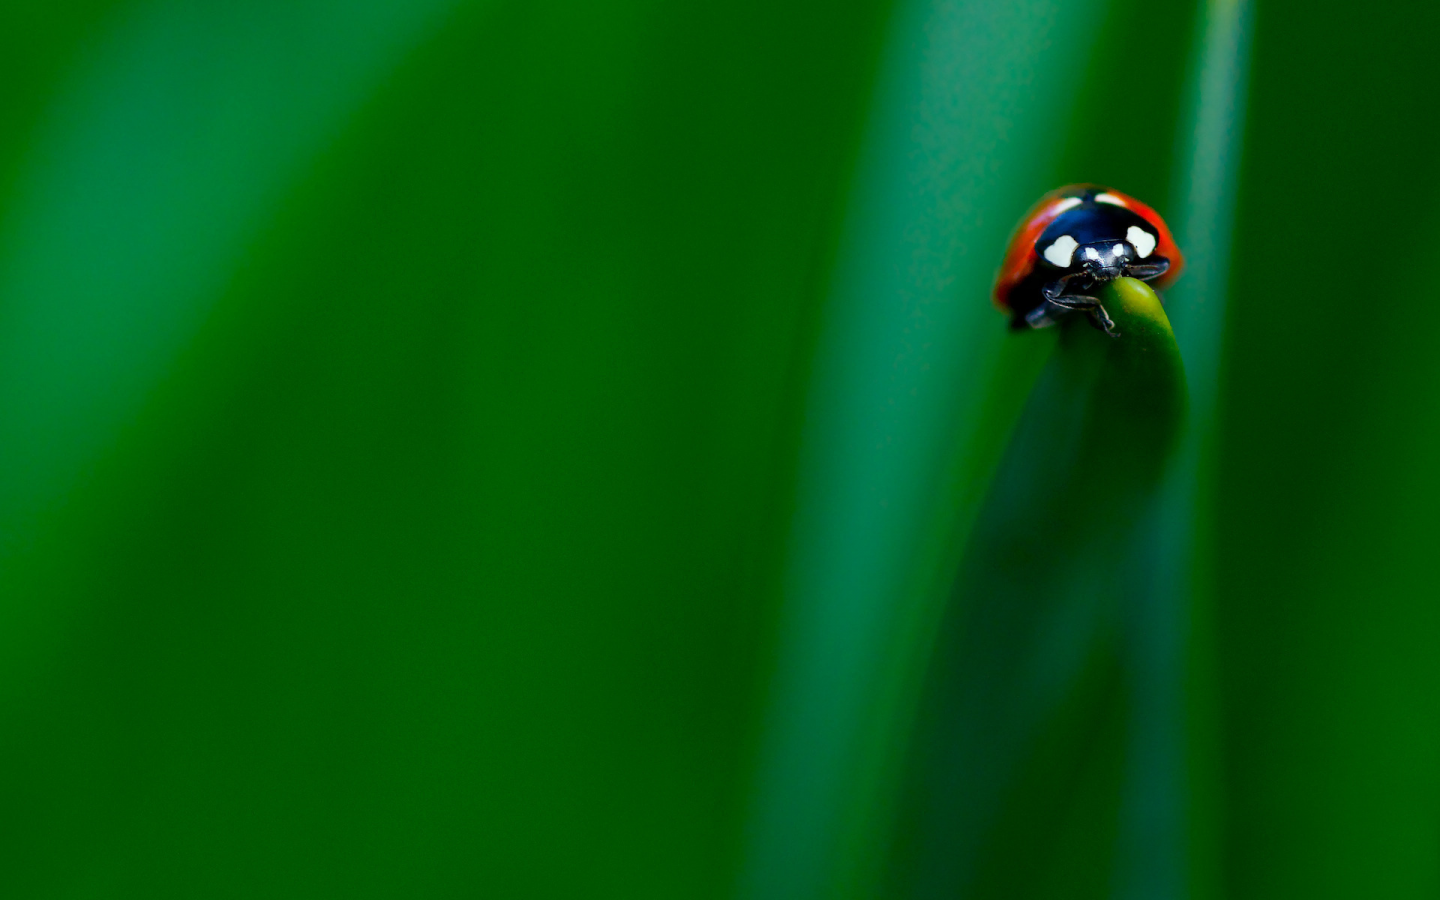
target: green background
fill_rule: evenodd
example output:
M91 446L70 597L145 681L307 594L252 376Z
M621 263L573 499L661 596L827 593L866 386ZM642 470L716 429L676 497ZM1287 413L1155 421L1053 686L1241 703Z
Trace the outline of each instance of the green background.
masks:
M1440 891L1440 475L1440 355L1427 350L1438 251L1430 166L1440 132L1440 11L1422 4L1083 0L535 4L510 0L156 0L62 4L6 0L0 21L0 893L7 897L1420 897ZM1007 332L987 293L1013 221L1046 189L1077 180L1107 183L1150 202L1175 226L1192 268L1167 300L1190 383L1191 430L1125 552L1137 580L1103 616L1068 600L984 647L996 659L1031 658L1051 693L1004 693L1001 708L1034 726L1013 750L938 713L950 677L1001 679L946 630L1012 598L989 588L1014 560L963 561L1005 504L1006 439L1054 341ZM914 814L914 799L993 783L992 769L965 769L961 745L1007 754L1003 813L964 834ZM925 880L922 847L953 860L981 850L989 868ZM1107 584L1081 573L1064 599Z

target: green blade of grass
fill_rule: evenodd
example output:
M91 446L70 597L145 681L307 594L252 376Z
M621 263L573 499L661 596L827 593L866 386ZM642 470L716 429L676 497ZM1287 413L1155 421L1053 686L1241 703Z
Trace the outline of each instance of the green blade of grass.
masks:
M1178 144L1184 167L1174 194L1185 199L1174 225L1187 259L1187 272L1166 298L1186 365L1191 397L1189 423L1137 554L1137 587L1128 601L1126 638L1134 705L1131 719L1119 897L1218 896L1216 798L1220 793L1213 733L1214 712L1209 699L1213 677L1207 606L1212 511L1210 503L1220 364L1237 175L1243 128L1251 28L1251 4L1245 0L1208 0L1200 5L1188 114Z
M1185 419L1185 371L1169 321L1155 293L1141 282L1122 278L1101 294L1122 336L1110 339L1077 318L1066 323L1058 349L1036 385L977 521L939 639L922 716L890 896L1071 896L1085 891L1065 874L1074 870L1107 879L1112 868L1094 860L1113 857L1120 805L1118 747L1124 733L1118 597L1125 590L1136 527L1147 513ZM1065 862L1081 856L1091 861L1075 868Z
M880 75L874 114L862 149L806 403L795 513L784 581L777 665L759 763L740 897L797 899L865 895L866 872L878 864L886 817L875 808L887 804L897 736L905 734L909 673L923 659L938 602L933 567L970 520L1002 437L1041 354L1036 343L1004 361L1005 327L987 301L991 278L1015 215L1038 195L1060 150L1051 133L1068 108L1066 81L1094 48L1065 38L1099 13L1100 0L1074 4L1029 0L1005 5L920 1L900 4Z

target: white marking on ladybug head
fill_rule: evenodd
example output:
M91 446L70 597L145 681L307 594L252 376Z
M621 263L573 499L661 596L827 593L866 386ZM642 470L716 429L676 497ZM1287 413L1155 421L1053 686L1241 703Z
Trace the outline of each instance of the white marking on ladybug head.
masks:
M1126 207L1127 205L1122 198L1114 194L1106 192L1095 195L1094 200L1097 202Z
M1052 210L1053 215L1057 216L1066 211L1077 206L1081 205L1083 201L1081 197L1070 197L1059 201L1055 205Z
M1132 225L1127 230L1126 239L1135 249L1140 258L1146 258L1154 251L1157 241L1155 236L1137 226Z
M1087 247L1085 253L1086 256L1090 259L1098 261L1101 259L1101 254L1095 247Z
M1116 257L1120 257L1124 255L1124 245L1118 244L1113 247L1112 255Z
M1043 251L1044 258L1053 265L1059 268L1069 268L1073 259L1073 255L1078 243L1071 235L1062 235Z

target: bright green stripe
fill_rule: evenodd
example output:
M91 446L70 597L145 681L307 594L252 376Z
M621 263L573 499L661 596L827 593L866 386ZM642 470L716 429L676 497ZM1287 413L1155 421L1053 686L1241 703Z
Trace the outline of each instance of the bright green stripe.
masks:
M1208 832L1211 813L1195 804L1214 793L1205 789L1187 797L1187 788L1208 783L1207 762L1195 749L1205 743L1204 734L1186 734L1196 723L1187 721L1187 712L1197 707L1186 683L1205 676L1203 656L1187 655L1196 637L1194 616L1203 614L1203 597L1195 593L1208 568L1204 551L1210 514L1203 499L1214 439L1218 374L1224 323L1238 161L1241 150L1251 28L1251 4L1245 0L1212 0L1203 7L1191 89L1190 113L1180 143L1187 162L1176 196L1185 198L1175 235L1188 260L1185 275L1165 299L1185 363L1190 390L1190 423L1156 510L1151 542L1139 551L1149 556L1148 587L1135 599L1130 612L1133 720L1119 891L1121 898L1183 897L1212 882Z
M986 428L1007 419L986 405L1007 331L988 299L990 280L1016 216L1045 189L1044 174L1060 149L1050 133L1070 105L1069 78L1090 50L1086 42L1067 40L1096 15L1101 4L1029 0L1005 4L924 0L903 10L895 25L855 186L807 401L798 503L785 590L779 666L762 761L740 896L792 900L851 892L880 841L871 812L886 803L885 756L894 753L896 686L906 684L925 647L923 623L933 617L935 536L953 536L972 513L985 467L961 467L961 485L946 485L955 457L971 458L996 438Z

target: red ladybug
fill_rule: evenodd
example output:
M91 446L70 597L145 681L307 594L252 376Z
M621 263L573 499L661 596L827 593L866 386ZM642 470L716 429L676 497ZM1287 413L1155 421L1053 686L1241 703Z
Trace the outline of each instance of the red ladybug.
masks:
M994 287L994 304L1011 316L1011 328L1052 326L1062 314L1077 309L1087 313L1093 325L1117 337L1113 321L1092 293L1102 283L1124 276L1150 282L1159 290L1176 281L1183 267L1183 257L1163 219L1148 206L1120 192L1090 183L1066 186L1046 194L1022 220L1011 239Z

